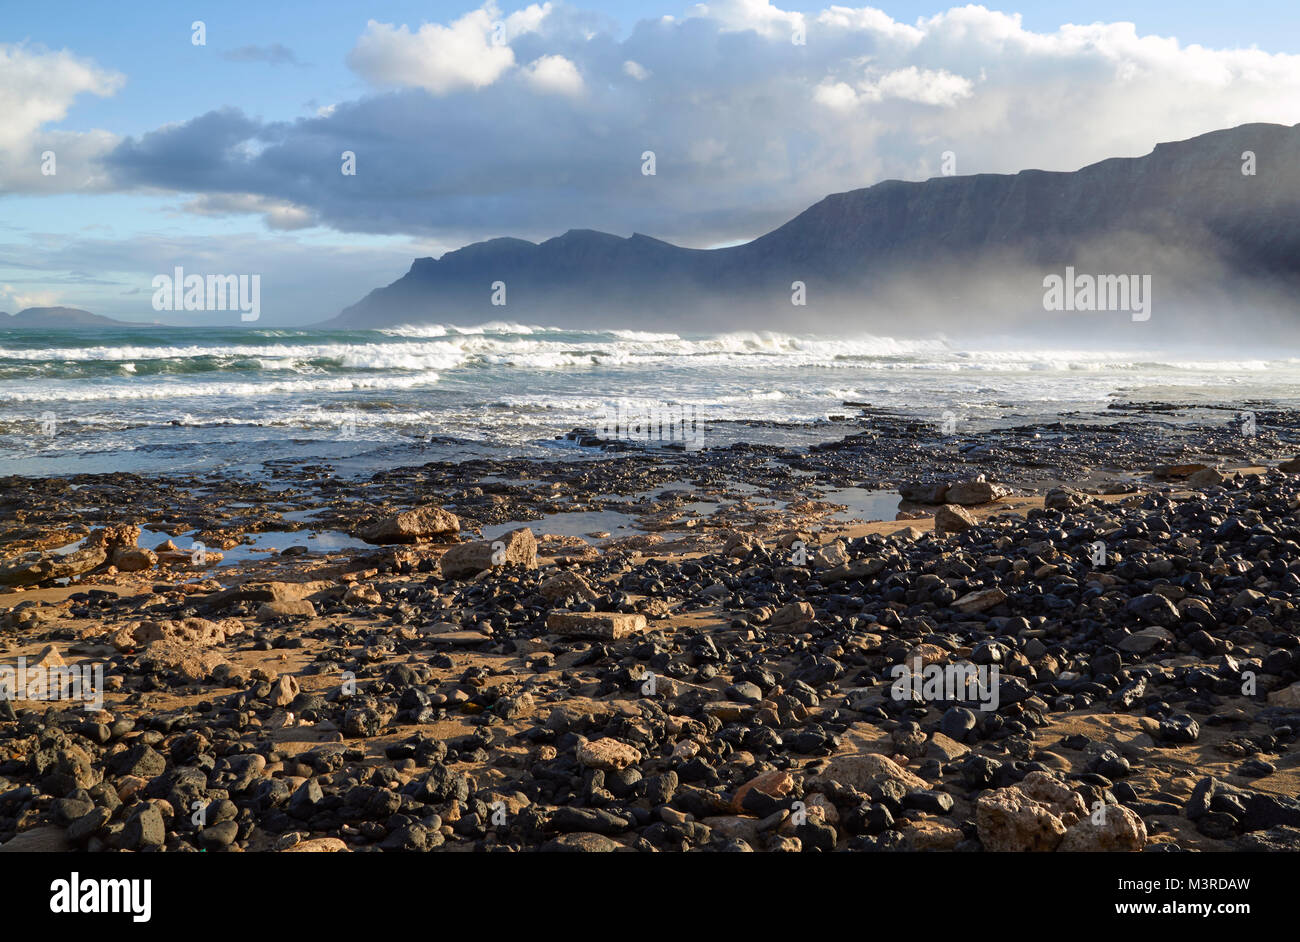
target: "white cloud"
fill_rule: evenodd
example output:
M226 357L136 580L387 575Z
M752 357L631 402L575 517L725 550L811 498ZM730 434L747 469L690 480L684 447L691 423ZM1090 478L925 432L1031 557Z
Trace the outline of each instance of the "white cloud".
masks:
M544 21L552 14L553 5L549 2L542 4L533 4L506 17L504 21L500 21L504 28L504 40L508 43L517 38L530 33L535 32L542 28ZM495 8L489 3L489 7L495 14Z
M859 100L858 93L848 83L827 81L818 85L813 93L813 101L832 109L839 111L846 111L857 105Z
M496 9L490 5L466 14L448 26L426 23L413 33L404 25L396 27L371 20L348 57L349 66L373 84L421 87L435 94L445 94L465 87L478 88L491 84L515 64L514 52L507 43L498 41Z
M583 91L583 80L577 68L571 60L559 55L550 55L539 58L524 69L525 76L532 86L543 92L570 95L575 95Z
M56 292L50 291L24 292L9 284L2 284L0 288L0 310L13 314L30 307L50 307L59 305L59 296Z
M64 120L78 95L112 96L124 85L125 77L65 50L55 52L22 44L0 44L0 127L0 191L51 192L105 187L109 181L96 165L96 160L116 143L117 137L105 131L76 132L47 130L48 125ZM53 174L42 174L43 154L53 152Z
M413 34L406 25L397 27L372 20L348 56L348 66L375 85L420 87L439 95L466 88L481 88L492 84L516 65L512 41L539 30L552 12L552 3L534 4L502 18L495 2L489 2L447 25L424 23Z
M211 194L201 196L183 205L182 209L187 212L205 216L221 216L255 214L262 215L265 223L269 229L285 231L308 228L318 224L314 214L310 209L286 201L276 200L253 194Z
M867 99L877 101L887 98L895 98L922 104L952 107L962 100L971 97L973 85L971 81L963 77L954 75L942 69L935 71L910 66L887 73L876 81L865 84L861 90Z
M79 58L66 50L55 52L31 48L20 44L0 44L0 113L5 117L0 123L0 148L11 152L23 149L39 127L65 118L74 98L84 93L106 97L115 93L126 80L122 75L98 68L92 61Z
M753 30L767 37L782 37L788 40L795 28L804 24L804 16L800 13L781 10L768 0L715 0L715 2L699 4L692 9L692 15L697 18L710 19L720 24L724 30L731 31Z
M758 235L826 195L894 178L917 180L937 175L944 151L954 151L963 174L1075 169L1106 157L1145 155L1157 144L1249 122L1300 123L1300 56L1183 45L1173 38L1142 35L1132 23L1071 24L1044 33L1026 29L1020 17L969 4L906 24L876 9L832 6L806 15L806 47L790 42L798 18L767 0L716 0L681 18L646 19L627 32L571 5L533 6L501 21L491 5L444 26L409 31L369 26L356 50L382 39L395 46L382 74L402 89L339 103L331 114L272 126L237 114L216 114L123 145L114 169L124 184L203 193L251 192L311 213L321 224L348 232L409 233L456 243L505 234L542 239L570 227L640 232L694 245L716 244ZM338 154L377 129L384 139L366 153L366 171L338 186ZM642 177L640 155L656 152L658 175ZM491 46L494 21L502 23L511 46ZM444 44L455 55L429 62L428 45ZM448 126L464 132L445 142L432 129ZM436 101L415 88L442 89ZM214 167L213 140L223 147Z
M856 9L832 5L817 16L815 23L827 33L868 33L887 37L889 41L900 46L916 45L925 35L922 29L895 21L884 11L868 7Z

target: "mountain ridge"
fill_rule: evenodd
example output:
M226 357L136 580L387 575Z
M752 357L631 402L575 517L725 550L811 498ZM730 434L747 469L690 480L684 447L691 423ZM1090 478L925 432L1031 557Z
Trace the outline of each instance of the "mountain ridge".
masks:
M0 317L9 317L8 321L0 321L0 329L13 328L39 328L56 329L62 327L97 326L130 327L153 326L148 324L137 324L118 320L82 309L63 306L46 306L44 307L29 307L13 314L0 313Z
M793 313L806 326L895 317L901 304L919 327L967 314L1024 321L1043 318L1043 277L1071 265L1080 271L1151 273L1164 301L1210 317L1212 303L1274 306L1300 282L1300 127L1258 123L1214 131L1181 141L1163 142L1141 157L1111 157L1072 171L1023 170L1016 173L936 177L923 181L886 180L871 186L827 195L782 225L744 244L712 249L689 249L637 233L627 238L591 229L572 229L539 243L507 236L478 242L433 258L416 258L405 275L369 294L319 326L368 327L508 319L571 327L609 326L618 319L653 317L667 327L741 315L744 326L787 327ZM793 282L805 284L806 305L792 306ZM505 305L492 305L493 284L506 284ZM1255 175L1241 172L1247 150L1255 154Z

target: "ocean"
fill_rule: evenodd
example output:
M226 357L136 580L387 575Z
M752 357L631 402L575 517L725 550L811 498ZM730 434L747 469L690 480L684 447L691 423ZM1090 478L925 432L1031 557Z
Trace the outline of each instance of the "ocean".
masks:
M946 417L960 434L998 425L1051 421L1115 421L1124 415L1107 407L1123 402L1177 402L1230 411L1269 401L1294 405L1300 398L1300 359L1260 351L1230 357L1215 351L1182 352L1052 349L1007 341L960 342L950 337L818 336L764 332L680 334L616 329L590 332L495 322L479 326L431 325L374 330L158 328L0 331L0 474L50 475L95 472L188 473L220 470L256 473L277 462L327 463L344 473L366 473L382 467L484 456L564 457L593 453L563 436L576 427L594 428L620 404L632 410L672 407L702 421L705 446L740 441L793 445L840 437L853 429L833 417L857 415L857 402L942 424Z

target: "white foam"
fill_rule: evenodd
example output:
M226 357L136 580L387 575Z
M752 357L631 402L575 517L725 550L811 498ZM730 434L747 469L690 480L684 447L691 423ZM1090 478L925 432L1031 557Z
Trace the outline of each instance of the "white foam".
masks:
M439 378L437 374L426 373L413 376L359 376L306 380L253 382L237 383L184 380L172 377L170 382L146 384L139 383L119 384L99 382L73 385L67 382L51 382L36 390L21 390L3 393L0 401L19 402L88 402L108 400L166 400L180 398L211 398L215 397L256 398L270 393L291 394L322 392L342 392L352 390L393 390L410 389L435 384Z

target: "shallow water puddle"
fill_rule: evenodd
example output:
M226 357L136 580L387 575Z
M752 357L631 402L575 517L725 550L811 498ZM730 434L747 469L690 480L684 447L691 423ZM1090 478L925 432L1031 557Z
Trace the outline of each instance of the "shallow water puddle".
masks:
M833 503L847 505L846 509L832 514L832 519L839 521L861 520L865 522L887 520L894 520L898 512L901 499L897 491L887 490L876 490L854 487L830 490L819 499Z
M510 531L523 527L529 527L535 535L548 534L579 537L596 546L601 540L586 535L592 532L609 532L613 534L620 530L641 532L631 515L614 511L575 511L551 514L537 520L522 520L484 526L481 531L482 539L494 539Z
M214 553L222 553L222 559L215 566L223 566L246 562L280 552L292 546L304 546L315 553L328 553L351 549L370 550L373 546L340 531L329 530L315 531L273 531L243 534L246 542L229 549L207 548ZM170 539L181 552L190 552L194 547L193 531L176 536L142 527L137 546L153 549ZM84 544L84 539L50 551L62 555L73 552Z

